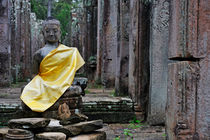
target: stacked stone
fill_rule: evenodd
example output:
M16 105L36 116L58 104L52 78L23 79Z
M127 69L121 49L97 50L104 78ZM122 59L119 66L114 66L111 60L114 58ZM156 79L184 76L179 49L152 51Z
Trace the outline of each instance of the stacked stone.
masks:
M135 115L134 113L133 104L132 100L128 98L118 97L114 99L112 98L107 97L103 97L103 99L98 99L89 97L85 97L84 99L83 97L83 103L82 112L86 115L87 115L90 120L99 119L103 119L104 122L109 123L120 123L124 122L125 123L133 119Z
M70 140L75 139L75 138L79 140L85 137L86 139L87 140L97 140L95 139L105 140L106 136L105 132L98 131L94 131L102 128L103 124L102 120L98 120L92 121L83 122L67 125L61 125L59 124L59 120L55 120L46 118L23 118L21 119L13 119L8 122L8 127L10 128L4 128L0 129L0 139L9 140L14 140L18 139L23 140L31 140L35 139L38 140L66 140L66 139Z

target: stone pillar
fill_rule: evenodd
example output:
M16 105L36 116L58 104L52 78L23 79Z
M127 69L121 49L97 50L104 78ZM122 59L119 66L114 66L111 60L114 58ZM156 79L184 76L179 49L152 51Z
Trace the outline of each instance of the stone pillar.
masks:
M167 95L167 88L168 66L168 45L169 27L168 29L169 23L169 0L157 0L152 3L151 8L152 6L151 13L150 35L150 57L149 55L150 61L150 79L149 96L148 115L147 122L154 125L159 124L164 124L165 120L165 110Z
M166 128L168 139L172 140L199 139L209 139L210 137L209 129L210 111L209 107L210 105L209 101L210 99L210 90L209 86L210 82L210 46L210 40L207 38L210 38L210 26L209 28L210 19L209 15L210 11L210 1L206 0L199 0L201 1L193 0L171 0L171 8L169 44L169 59L174 60L174 64L169 64L169 70L167 106L166 109Z
M106 88L107 87L114 87L115 81L116 63L116 58L118 43L118 22L119 10L118 6L119 2L115 0L104 0L104 4L103 27L102 26L103 32L103 43L102 66L102 73L101 78L102 76L103 81L102 81Z
M44 38L41 31L42 29L42 22L44 21L40 20L37 20L36 17L35 13L31 13L30 17L31 31L30 30L31 34L31 61L33 57L33 56L36 51L44 46Z
M128 61L129 55L129 38L130 20L130 7L129 9L130 4L130 0L120 0L119 7L119 9L120 13L118 17L119 27L119 36L117 52L116 67L115 87L115 88L117 95L127 95L128 91L128 65L129 59Z
M102 44L103 42L103 34L102 36L103 28L102 30L103 24L103 18L104 12L103 14L104 8L104 0L98 0L98 10L97 25L97 63L96 74L96 78L95 80L99 82L101 82L102 65L102 58L103 46L102 48L103 44Z
M13 34L11 34L12 41L11 39L12 46L11 49L12 58L11 60L12 66L12 74L14 81L23 80L26 78L30 77L31 69L31 53L30 34L31 36L30 29L30 12L31 12L30 8L30 4L28 0L12 0L11 12L11 16L12 20L11 19L12 25L11 29L12 27Z
M146 110L147 100L148 102L149 78L149 27L150 22L149 17L149 12L150 8L149 5L146 5L138 0L130 0L130 25L129 46L129 80L128 78L129 83L128 90L130 95L135 103L135 111L141 113L139 114L144 114Z
M10 28L10 4L11 4L9 0L1 0L0 3L0 86L6 86L10 85L11 75L11 44L10 40L11 35Z

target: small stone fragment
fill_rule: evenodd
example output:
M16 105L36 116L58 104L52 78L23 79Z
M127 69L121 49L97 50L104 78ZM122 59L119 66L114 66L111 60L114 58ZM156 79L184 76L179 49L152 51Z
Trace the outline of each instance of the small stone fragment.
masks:
M60 105L58 109L58 118L62 120L66 120L66 119L70 118L71 114L69 108L69 106L65 103L64 103Z
M45 133L36 134L36 140L66 140L66 135L64 133L58 132L43 132Z
M82 114L74 114L70 116L70 118L63 120L60 121L60 124L63 125L73 124L85 121L89 118L88 117Z
M73 137L68 138L68 140L106 140L106 133L102 131L98 131L94 132L90 134L85 134Z
M41 128L45 127L49 124L50 120L51 119L43 118L23 118L19 119L13 119L8 122L8 123L9 128L18 128L22 129L21 128L25 129L34 128Z

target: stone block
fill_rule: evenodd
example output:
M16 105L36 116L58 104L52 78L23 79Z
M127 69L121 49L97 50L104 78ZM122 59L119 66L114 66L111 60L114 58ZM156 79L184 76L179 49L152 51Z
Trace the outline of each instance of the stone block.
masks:
M8 132L9 128L7 127L3 127L5 128L0 128L0 140L4 140L3 139Z
M68 138L68 140L106 140L106 133L102 131L97 131L93 132L89 134L84 134L77 136Z
M70 125L60 126L49 126L45 128L42 129L43 131L48 132L61 132L67 135L68 136L72 136L79 135L79 134L91 132L99 129L103 127L103 121L101 120L93 120L95 121L90 121L82 122Z
M168 93L166 111L166 128L168 139L173 140L180 140L193 139L193 137L196 131L196 116L197 94L197 86L199 75L199 67L198 62L182 61L183 62L178 62L170 64L169 65L169 73L168 71L169 76L168 83Z
M6 135L5 136L5 140L16 140L14 139L19 140L34 140L34 134L30 131L22 129L9 129Z
M195 0L172 0L171 3L171 9L170 26L169 57L170 59L185 58L202 58L206 56L208 51L209 51L210 42L208 38L209 38L209 33L210 28L208 23L210 22L209 14L210 10L210 1L204 0L199 1Z
M36 134L36 140L66 140L66 135L64 133L58 132L44 132L42 133Z
M27 129L32 128L40 128L45 127L49 124L50 120L51 119L43 118L23 118L19 119L13 119L8 122L9 129L10 128L23 128Z

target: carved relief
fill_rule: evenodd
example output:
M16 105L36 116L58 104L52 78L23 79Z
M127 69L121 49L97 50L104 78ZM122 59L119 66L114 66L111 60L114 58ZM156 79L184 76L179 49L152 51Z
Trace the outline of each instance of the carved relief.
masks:
M161 6L160 11L158 11L159 13L157 19L153 19L154 18L156 17L151 17L151 19L155 20L157 21L153 22L157 24L152 24L152 27L153 29L158 31L161 32L167 28L168 28L169 24L169 2L168 0L164 0L166 1L162 2L163 3L158 5L156 4L161 2L160 1L158 3L156 0L156 3L153 3L153 9L158 8L156 7L160 5Z

